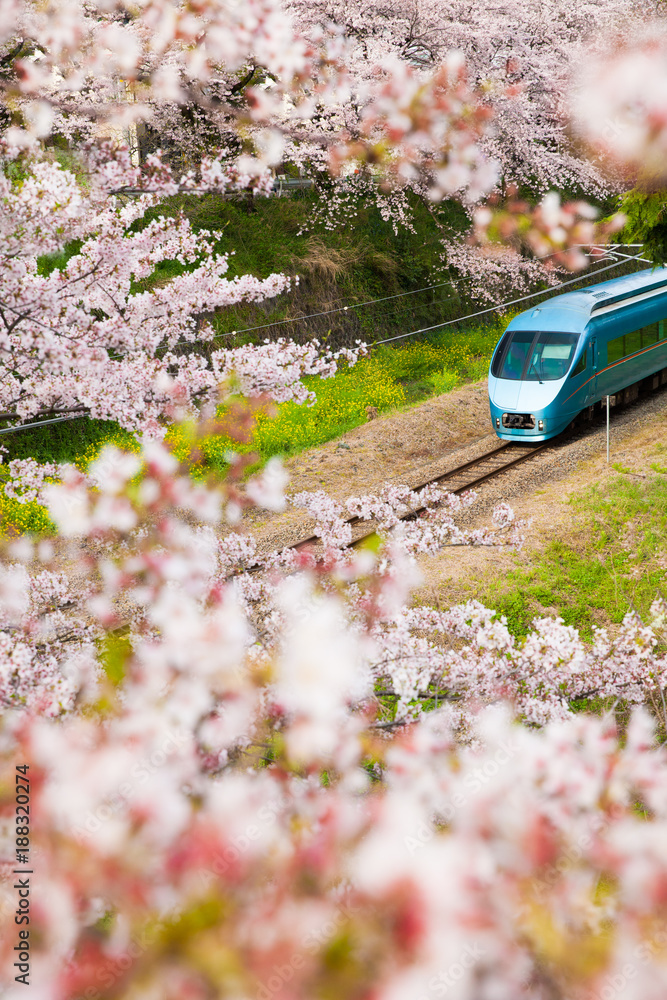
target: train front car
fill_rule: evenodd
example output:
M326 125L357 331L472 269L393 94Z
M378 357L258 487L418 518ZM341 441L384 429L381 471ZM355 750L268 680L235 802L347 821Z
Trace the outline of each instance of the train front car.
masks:
M575 375L580 368L584 372L587 362L586 325L589 316L576 300L575 295L563 295L519 315L512 320L493 354L489 377L489 393L492 424L498 436L504 440L543 441L561 433L587 403L587 392L576 393L568 406L562 403L571 373Z
M561 294L514 317L494 352L489 375L489 394L492 425L500 439L541 442L560 434L583 411L590 412L608 394L614 403L621 392L623 401L634 397L641 386L652 388L667 381L667 268L653 268L597 284L580 291Z

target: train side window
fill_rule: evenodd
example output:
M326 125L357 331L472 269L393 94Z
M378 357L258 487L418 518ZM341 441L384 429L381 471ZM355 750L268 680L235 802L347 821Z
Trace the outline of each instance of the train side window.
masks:
M658 342L659 336L658 323L653 323L642 329L642 347L648 347Z
M660 320L658 325L659 329L659 340L663 340L665 338L664 321L665 320Z
M625 356L631 355L641 350L642 344L642 330L637 330L625 335Z
M622 336L608 342L607 349L607 363L611 364L620 360L625 356L624 343L624 337Z
M574 377L582 373L586 370L586 365L587 349L584 349L575 367L571 373L570 377Z

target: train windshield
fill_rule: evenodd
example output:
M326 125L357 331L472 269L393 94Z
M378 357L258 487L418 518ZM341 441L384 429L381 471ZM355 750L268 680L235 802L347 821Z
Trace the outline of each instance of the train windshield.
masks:
M563 378L569 369L579 338L578 334L554 332L517 331L509 331L503 339L494 359L492 373L495 377L506 379L544 382Z

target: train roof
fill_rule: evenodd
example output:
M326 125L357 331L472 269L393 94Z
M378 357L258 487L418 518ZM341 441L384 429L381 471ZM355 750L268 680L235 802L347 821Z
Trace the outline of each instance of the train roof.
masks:
M646 269L636 273L598 283L581 290L559 294L521 313L509 323L510 328L528 329L535 328L538 315L540 326L552 327L552 322L560 322L560 328L563 329L563 320L567 318L576 330L582 330L589 320L604 308L652 291L658 291L663 285L667 294L667 266Z

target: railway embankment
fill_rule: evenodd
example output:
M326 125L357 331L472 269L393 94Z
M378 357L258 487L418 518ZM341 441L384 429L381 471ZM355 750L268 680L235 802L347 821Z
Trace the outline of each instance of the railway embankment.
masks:
M594 625L614 629L630 609L644 613L659 593L667 594L667 392L663 390L612 416L610 463L606 459L606 427L602 424L580 430L568 440L542 452L531 461L486 484L470 514L469 525L486 523L497 502L508 501L518 517L532 521L523 550L515 554L499 549L466 548L458 550L454 559L450 550L420 560L424 580L415 600L446 605L475 598L505 614L513 631L524 634L534 616L559 616L591 638Z
M444 395L432 397L419 404L375 418L336 439L288 458L284 464L290 478L288 493L322 490L336 499L372 492L387 482L417 484L487 451L498 440L490 427L487 390L484 381L465 385ZM291 544L309 531L312 521L300 510L288 510L285 514L268 516L264 512L254 509L246 515L247 526L268 546Z
M604 422L582 428L522 464L485 483L467 517L467 526L487 524L495 504L508 500L519 517L532 520L522 552L513 553L493 548L465 548L419 559L424 580L414 599L441 606L476 598L506 614L512 630L524 633L535 615L559 615L591 636L593 624L614 628L629 609L645 610L658 592L667 590L667 390L660 390L611 415L611 463L606 462L606 430ZM410 408L369 422L337 440L287 460L291 492L320 489L337 498L374 491L385 482L415 485L484 454L498 443L494 434L486 433L489 421L485 383L475 383ZM313 523L299 510L261 520L248 519L248 526L267 546L289 544L308 534Z

